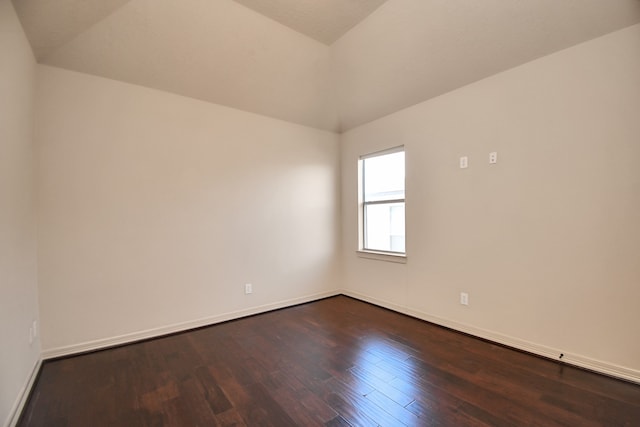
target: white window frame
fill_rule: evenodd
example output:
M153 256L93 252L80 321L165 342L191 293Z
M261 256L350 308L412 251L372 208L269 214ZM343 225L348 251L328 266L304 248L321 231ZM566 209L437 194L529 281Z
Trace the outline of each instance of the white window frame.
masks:
M406 242L405 245L405 252L400 252L376 250L366 248L365 242L366 238L365 210L367 205L386 204L403 203L405 207L405 240L406 238L406 183L405 186L405 197L400 199L365 202L364 197L365 188L364 177L364 164L366 159L401 152L405 152L405 176L406 174L406 151L404 146L398 146L392 148L379 151L360 156L358 162L358 246L357 255L363 258L373 259L393 262L406 263Z

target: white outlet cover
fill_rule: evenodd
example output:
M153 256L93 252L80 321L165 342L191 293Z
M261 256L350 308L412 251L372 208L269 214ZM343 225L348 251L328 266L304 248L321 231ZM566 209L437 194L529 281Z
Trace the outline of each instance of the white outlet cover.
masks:
M495 164L497 163L498 153L496 152L492 152L490 153L489 154L489 164Z
M466 156L461 156L459 160L459 165L461 169L468 168L468 157Z
M460 294L460 304L464 305L468 305L468 300L469 298L468 293L462 292Z

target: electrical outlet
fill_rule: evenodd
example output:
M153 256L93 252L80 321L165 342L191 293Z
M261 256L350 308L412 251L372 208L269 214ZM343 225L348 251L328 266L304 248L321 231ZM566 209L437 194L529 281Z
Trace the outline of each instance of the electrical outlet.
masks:
M462 292L460 294L460 304L465 305L469 305L469 297L468 293Z
M489 153L489 164L496 164L497 162L498 157L498 153L496 152L493 152Z
M459 158L459 167L463 169L468 167L468 157L466 156L464 156Z
M252 294L252 284L248 283L246 284L245 285L245 294Z

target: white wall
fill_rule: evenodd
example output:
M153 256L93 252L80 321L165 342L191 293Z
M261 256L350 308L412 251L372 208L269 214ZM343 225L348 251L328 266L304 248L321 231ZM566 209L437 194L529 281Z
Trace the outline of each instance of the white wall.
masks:
M553 357L563 352L567 361L640 381L640 309L640 175L636 163L640 156L640 25L636 25L494 76L349 131L342 138L343 246L347 292L418 316ZM356 255L357 235L356 163L359 155L394 146L405 144L407 157L407 264L397 264L360 258ZM457 168L458 156L469 155L470 167L464 170ZM488 152L499 151L499 164L488 166ZM471 295L468 308L458 303L461 290Z
M43 353L50 356L207 323L334 293L339 289L339 152L338 135L154 90L46 66L38 66L37 127L36 131L39 201L39 263ZM253 295L244 295L244 283L253 283Z
M35 61L10 0L0 0L0 344L0 425L7 425L13 413L17 411L23 393L39 358L40 350L39 337L29 344L29 332L33 321L38 319L36 256L36 225L32 136L33 100L33 91L35 80Z

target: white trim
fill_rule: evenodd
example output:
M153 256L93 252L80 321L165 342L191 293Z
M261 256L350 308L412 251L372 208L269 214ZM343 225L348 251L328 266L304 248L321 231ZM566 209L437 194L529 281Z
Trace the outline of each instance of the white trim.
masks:
M30 374L22 388L12 407L4 424L5 427L15 427L25 406L32 388L35 382L38 373L42 364L42 358L38 358L34 364Z
M372 251L368 250L358 250L356 252L358 257L363 258L396 263L400 263L407 264L407 258L405 254L399 254Z
M374 157L385 155L392 154L399 152L405 151L405 147L404 145L400 145L394 147L377 151L369 153L359 156L359 160L364 160L369 158Z
M562 361L567 364L583 368L603 374L640 384L640 371L634 369L605 362L576 354L567 353L566 351L549 347L496 332L487 330L451 320L431 315L421 311L351 291L343 290L344 295L367 302L405 314L442 326L446 327L497 343L555 360L559 360L559 355L563 354Z
M299 304L305 303L341 294L340 290L334 290L277 302L242 310L222 314L199 319L126 334L77 344L48 349L42 351L42 359L48 359L66 356L91 351L98 350L152 338L158 337L164 335L188 330L262 313Z
M405 263L407 261L400 261L382 257L368 256L365 254L387 254L396 255L383 251L377 251L374 249L366 248L366 235L365 231L366 225L365 212L368 205L391 204L399 204L406 205L406 181L403 186L403 197L399 199L372 201L365 201L365 180L364 176L365 172L365 161L377 157L398 153L406 154L405 145L401 145L394 147L359 156L357 165L358 173L358 251L360 257L393 262ZM397 254L406 257L406 251L402 253ZM405 174L406 177L406 159L405 161ZM362 253L366 255L360 255Z

